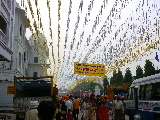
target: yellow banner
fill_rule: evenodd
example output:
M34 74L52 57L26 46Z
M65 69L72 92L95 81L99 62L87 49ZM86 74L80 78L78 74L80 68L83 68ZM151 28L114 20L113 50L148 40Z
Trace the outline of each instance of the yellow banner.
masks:
M7 94L14 94L14 86L8 86L7 90Z
M91 76L105 76L105 65L101 64L94 64L82 63L74 62L74 74L84 75Z

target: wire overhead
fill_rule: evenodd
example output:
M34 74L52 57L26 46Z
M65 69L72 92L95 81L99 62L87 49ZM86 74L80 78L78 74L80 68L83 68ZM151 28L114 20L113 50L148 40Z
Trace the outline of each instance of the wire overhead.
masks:
M45 24L43 16L41 13L43 8L39 6L40 0L35 0L31 2L30 0L21 0L21 6L25 7L25 10L28 18L29 28L32 33L38 56L40 57L41 64L43 69L46 74L54 75L54 81L60 85L62 85L63 81L69 81L69 84L65 85L71 90L78 84L85 81L93 81L103 79L102 77L95 77L81 76L73 73L74 69L74 62L94 64L104 64L106 69L106 76L108 76L115 70L140 59L145 56L149 55L153 50L159 49L160 37L159 39L160 29L160 19L159 17L160 11L158 6L160 5L159 0L141 0L143 1L135 0L116 0L110 7L108 0L89 0L91 1L77 0L76 1L70 0L63 1L59 0L55 1L46 0L46 6L48 13L48 28L47 28L49 32L45 33ZM42 59L46 55L51 65L50 69L50 73L47 72L48 67L43 63L47 62ZM51 12L55 10L53 6L56 2L58 10L55 18ZM43 35L44 40L42 41L40 38L39 30ZM58 28L53 27L56 23ZM57 23L52 22L57 19ZM58 34L53 34L56 30ZM50 48L50 51L47 49Z

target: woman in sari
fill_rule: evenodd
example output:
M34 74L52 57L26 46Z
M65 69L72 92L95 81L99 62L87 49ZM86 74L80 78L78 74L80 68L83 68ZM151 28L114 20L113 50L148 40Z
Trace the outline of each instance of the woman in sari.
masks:
M109 115L108 114L109 110L109 106L105 104L107 103L105 102L107 101L103 100L102 105L99 106L98 111L98 116L99 120L109 120Z
M96 120L95 109L96 111L96 106L94 102L94 101L91 100L87 105L86 109L88 110L88 114L87 117L88 119L86 120Z

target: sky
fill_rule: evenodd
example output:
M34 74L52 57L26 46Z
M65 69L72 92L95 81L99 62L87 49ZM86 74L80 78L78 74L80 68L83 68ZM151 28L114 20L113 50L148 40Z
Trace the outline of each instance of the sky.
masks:
M42 32L46 36L50 50L53 45L54 56L50 51L51 66L52 74L57 74L58 84L59 88L63 86L67 88L69 86L75 81L87 77L87 76L78 75L73 73L74 70L73 65L74 62L96 64L104 64L108 67L108 63L116 58L117 55L122 55L123 58L123 49L126 48L126 49L133 45L135 45L137 41L132 37L137 37L137 38L141 36L139 31L142 27L138 27L133 31L127 28L121 29L122 26L125 26L126 21L131 21L132 24L136 23L136 26L145 26L145 19L142 15L144 10L149 14L149 11L153 11L151 15L147 15L149 16L148 21L152 21L153 18L159 19L158 17L156 18L156 10L152 9L149 9L150 5L159 5L158 0L149 0L149 6L146 0L143 6L143 1L135 0L134 1L130 0L81 0L65 0L61 1L60 14L61 18L59 22L60 28L60 41L58 38L58 0L49 0L50 10L48 13L47 0L37 0L38 4L38 8L40 11L40 15L42 19L43 27L44 28ZM141 67L144 67L145 61L146 59L150 59L154 64L156 68L160 68L159 62L155 60L155 55L157 51L160 57L159 49L154 49L149 53L141 58L121 67L124 75L126 67L130 67L132 73L135 77L136 67L137 65L141 65ZM31 3L34 13L35 20L39 23L37 17L36 12L35 0L31 0ZM27 12L27 16L33 24L33 20L30 12ZM32 34L27 30L26 36L28 37ZM51 37L49 27L53 28L52 29L52 33L53 37ZM145 31L144 35L150 31L154 31L151 29ZM143 43L140 47L144 47L147 43ZM149 28L155 28L152 23ZM106 37L102 35L107 31ZM114 37L116 32L118 38ZM21 3L21 0L17 0L17 2ZM122 37L126 33L127 37ZM28 5L27 0L24 4ZM120 39L122 39L123 44L122 45ZM154 39L159 37L153 36ZM52 17L49 20L49 15ZM118 32L119 29L123 32ZM51 41L54 44L50 45ZM136 12L141 10L143 12ZM49 24L51 20L51 27ZM59 48L57 47L59 42ZM110 68L105 68L108 70ZM140 48L136 48L136 50Z

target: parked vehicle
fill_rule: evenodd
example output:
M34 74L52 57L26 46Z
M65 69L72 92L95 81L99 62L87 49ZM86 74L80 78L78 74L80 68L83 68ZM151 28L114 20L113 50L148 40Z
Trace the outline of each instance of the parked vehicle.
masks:
M53 77L51 76L46 76L44 77L14 77L14 96L13 100L14 104L14 113L16 113L17 119L21 119L23 120L25 118L25 114L28 110L32 109L32 107L33 103L37 103L38 100L38 103L44 100L51 101L52 101L52 95L54 94L53 79L52 81Z
M141 118L141 120L160 120L160 74L157 74L149 76L134 80L129 90L128 99L126 102L126 112L129 117L130 115L130 120L133 120L134 116L138 114Z

